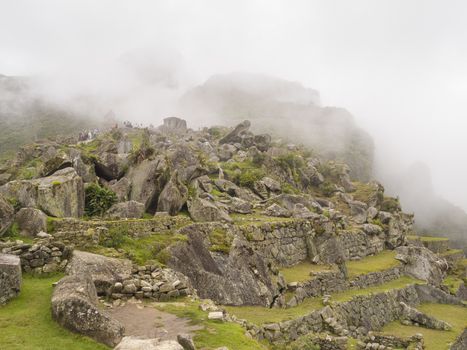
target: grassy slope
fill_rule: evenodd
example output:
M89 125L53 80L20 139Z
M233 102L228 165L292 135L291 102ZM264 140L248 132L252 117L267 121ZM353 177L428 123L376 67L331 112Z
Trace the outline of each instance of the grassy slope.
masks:
M387 250L373 256L369 256L359 260L349 261L346 263L350 279L362 274L367 274L371 272L382 271L398 266L401 263L395 259L396 252ZM300 282L312 279L309 273L314 272L329 271L333 269L326 265L320 265L304 262L291 267L282 269L281 271L287 282L294 282L292 281Z
M257 306L229 306L225 307L227 311L241 319L245 319L252 323L259 325L261 324L277 322L293 319L306 315L317 309L324 307L320 297L308 298L304 300L304 302L295 307L286 309L272 308L273 309ZM335 302L342 302L350 300L353 296L372 294L383 292L394 289L399 289L411 284L419 282L411 277L401 277L399 279L376 286L358 290L349 290L344 292L332 294L331 300Z
M22 290L20 296L10 302L6 305L0 308L0 349L17 350L60 350L64 349L71 350L90 350L109 349L105 346L97 343L89 338L75 334L61 327L51 319L50 301L52 292L52 283L58 281L62 276L56 276L45 278L35 278L28 276L24 276Z
M269 348L254 340L246 337L244 328L240 325L235 323L214 321L207 319L207 313L199 310L199 303L195 302L186 301L182 303L158 303L157 306L161 310L172 313L180 317L189 318L192 324L203 326L204 328L195 332L194 342L198 350L202 350L215 349L225 345L228 349L243 350L264 350Z
M383 332L389 334L394 334L400 336L410 336L419 333L423 334L425 342L426 350L440 350L449 349L449 343L454 342L456 338L463 330L467 325L467 307L439 304L425 304L418 307L418 309L430 315L450 323L454 328L450 331L444 331L427 329L422 327L409 326L405 326L396 321L391 323L384 327Z

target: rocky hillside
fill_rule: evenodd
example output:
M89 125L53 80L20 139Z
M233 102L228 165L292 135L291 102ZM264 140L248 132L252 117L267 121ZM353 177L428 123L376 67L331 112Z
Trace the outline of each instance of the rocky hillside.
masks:
M374 147L372 138L363 130L357 126L352 115L346 109L321 106L318 92L304 87L301 84L258 74L234 73L213 76L203 84L187 92L182 98L180 104L181 114L223 124L238 123L245 119L253 120L253 127L255 131L264 132L272 132L286 139L301 143L319 151L326 159L342 161L350 165L350 173L352 178L368 181L371 177L372 171Z
M462 349L465 334L466 262L462 251L451 250L446 239L417 236L413 229L413 215L403 212L398 199L386 195L383 186L376 182L352 181L350 166L324 156L311 148L285 141L273 134L252 132L255 121L244 120L233 127L207 127L196 131L189 128L185 120L172 117L156 128L114 128L83 141L71 138L64 141L46 140L25 146L0 169L0 303L10 303L0 309L0 326L8 313L8 321L0 341L14 349L15 331L11 324L25 322L9 305L20 305L30 285L42 287L44 299L34 303L52 309L53 321L39 322L41 311L32 318L51 336L63 328L88 337L72 342L75 346L114 347L118 349L240 349ZM42 286L37 275L55 275L56 287ZM166 331L162 337L154 335L154 323ZM34 344L38 338L20 338L26 344ZM66 342L72 335L63 332L60 341ZM182 323L188 318L193 329ZM299 98L304 99L314 95L310 92Z

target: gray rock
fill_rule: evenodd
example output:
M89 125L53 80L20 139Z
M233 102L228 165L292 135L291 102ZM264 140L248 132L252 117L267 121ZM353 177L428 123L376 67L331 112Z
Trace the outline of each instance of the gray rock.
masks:
M1 194L0 195L0 237L7 231L13 222L14 218L14 209L12 205L7 201L5 200Z
M348 203L350 207L350 214L355 222L361 224L365 223L367 220L367 206L365 203L357 201L351 201Z
M106 185L107 189L108 188L115 193L117 197L120 202L125 202L129 200L129 195L131 187L131 184L128 178L124 177L119 180L114 180L107 184Z
M17 255L1 254L0 252L0 305L4 304L9 300L15 297L19 294L21 287L22 278L21 265L20 259Z
M171 215L177 215L178 213L186 202L188 198L188 189L184 184L179 181L177 172L174 172L169 182L165 186L159 197L157 207L157 211L162 212L167 212Z
M41 210L33 208L21 208L16 215L15 220L18 224L20 231L21 235L30 237L34 237L40 232L47 232L47 217Z
M125 280L131 275L132 269L132 263L128 260L105 257L100 255L75 250L67 267L67 273L71 275L85 276L89 276L95 285L96 289L99 294L108 294L112 286L117 282Z
M207 200L200 198L195 198L188 202L188 210L192 219L195 221L200 222L221 221L232 222L232 220L226 212L222 209L218 207L213 203Z
M169 180L169 171L167 163L164 157L159 157L153 160L144 160L139 164L131 168L127 176L131 184L130 200L134 200L145 205L145 210L153 212L156 208L159 196L168 180Z
M122 339L120 343L116 346L114 350L184 350L182 346L178 342L171 340L162 341L158 339L141 339L136 337L128 336Z
M461 335L460 335L452 345L450 349L451 350L463 350L467 349L467 328L465 328Z
M95 171L98 176L108 181L114 180L118 179L124 175L124 171L128 165L128 154L117 154L117 147L115 144L115 149L110 152L99 152L97 159L95 161Z
M242 135L250 129L251 123L247 120L246 120L239 124L230 132L219 141L219 144L226 144L241 143L242 139Z
M445 259L442 258L435 254L425 247L403 246L396 249L397 254L396 259L402 262L404 266L404 271L411 276L439 286L442 282L448 270L448 264Z
M109 346L114 346L118 344L123 337L124 329L121 324L99 309L96 290L92 281L88 276L83 275L77 276L65 276L55 287L52 298L52 317L62 326L70 330L90 337Z
M107 211L106 215L111 218L135 218L137 219L142 218L145 210L144 204L134 201L128 201L124 202L115 204Z
M425 314L421 312L415 308L408 305L403 302L399 302L402 308L402 316L403 318L412 322L415 322L420 325L431 329L444 330L451 330L452 326L446 322Z
M210 299L220 304L235 305L260 305L269 307L278 293L276 285L272 280L266 263L245 241L235 238L231 244L229 256L213 257L208 249L207 238L212 229L212 225L206 224L196 224L185 227L180 233L187 235L189 241L178 244L170 249L171 258L168 263L170 267L188 277L193 287L198 291L198 295L204 299Z
M268 177L265 177L261 180L269 191L272 192L276 193L281 191L281 184L277 181L273 179Z
M268 207L267 207L263 213L268 216L277 217L289 217L292 215L291 214L287 209L283 208L277 204L275 203L273 203L273 204Z
M177 336L177 340L179 344L183 347L184 350L196 350L192 337L190 334L178 334Z
M235 213L246 214L250 214L252 211L252 204L242 199L235 197L233 197L230 202L229 205L229 211Z
M224 316L222 311L212 311L214 312L209 312L208 317L209 320L223 320Z

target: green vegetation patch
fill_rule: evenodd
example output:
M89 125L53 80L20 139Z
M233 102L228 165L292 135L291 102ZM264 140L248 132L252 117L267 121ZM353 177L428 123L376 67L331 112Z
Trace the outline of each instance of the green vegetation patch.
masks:
M368 203L376 193L377 198L376 198L378 203L382 203L384 199L384 195L382 192L376 191L375 186L370 183L353 182L353 184L355 188L355 190L352 194L355 200L360 201L366 203Z
M443 304L423 304L416 308L421 311L436 318L447 322L452 325L453 329L449 331L434 330L421 327L402 325L399 321L392 322L383 328L383 332L387 334L391 334L404 337L412 336L420 332L424 337L425 350L440 350L449 349L451 345L467 326L467 307Z
M265 350L269 348L255 340L245 336L245 330L241 325L234 323L209 320L207 318L208 313L204 312L199 309L199 301L187 301L180 303L157 303L156 307L162 311L168 312L176 315L182 318L187 318L191 320L191 324L203 327L204 328L195 332L194 341L197 348L202 349L209 350L224 346L230 349L241 350Z
M442 256L446 257L458 254L461 255L463 254L463 250L461 249L448 249L447 251L440 254Z
M86 215L91 216L102 216L111 206L117 202L117 198L116 194L112 191L103 187L102 187L95 183L93 183L86 187L85 194L85 211Z
M312 279L311 273L324 272L328 272L336 269L332 266L328 265L321 265L313 264L309 262L303 262L293 266L279 270L284 277L287 282L303 282Z
M350 278L352 278L363 274L367 274L371 272L375 272L387 270L396 267L400 265L399 261L395 259L396 253L395 251L385 250L373 256L368 256L362 259L358 260L350 261L346 262L347 270Z
M410 240L419 240L423 242L427 242L442 241L449 241L449 238L443 237L425 236L410 235L406 237Z
M166 248L179 242L186 242L187 236L168 231L163 233L155 233L147 237L135 238L129 237L128 232L128 224L122 223L121 227L109 230L107 237L103 238L100 243L100 247L95 247L90 250L96 253L100 253L104 255L119 256L123 256L128 258L138 264L143 265L153 263L165 265L170 258L170 254Z
M16 298L10 301L7 305L0 307L0 348L12 350L60 350L64 349L71 350L91 350L108 349L107 347L88 338L71 332L61 327L52 319L51 315L50 302L53 288L52 283L57 281L63 276L59 275L43 278L33 277L26 275L23 278L23 282L21 294Z
M211 245L209 249L210 250L216 252L221 252L227 254L230 252L233 237L230 236L226 230L220 227L218 227L214 229L209 233L209 237Z
M449 275L444 279L443 284L443 285L447 286L450 292L450 293L455 295L459 289L459 288L464 281L463 280L463 279L458 277L458 276L453 275Z
M295 319L308 314L325 306L322 303L321 297L307 298L300 304L295 307L285 309L279 308L269 308L258 306L226 306L225 308L229 313L234 315L241 319L245 319L250 322L257 325L268 323L278 322ZM423 282L410 277L404 276L392 281L376 286L369 287L364 289L352 290L331 294L331 302L343 302L351 300L355 296L381 293L396 289L401 289L409 285Z
M266 174L262 168L250 161L245 161L243 162L229 162L221 163L220 165L229 180L243 187L247 187L252 188L254 183L262 179Z

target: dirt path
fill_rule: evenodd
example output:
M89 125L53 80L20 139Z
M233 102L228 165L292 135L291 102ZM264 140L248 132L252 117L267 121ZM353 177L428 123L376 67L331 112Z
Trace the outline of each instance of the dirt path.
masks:
M111 316L121 322L125 329L125 335L143 338L159 338L162 340L176 340L177 335L181 333L191 333L203 327L190 325L188 319L180 318L172 314L160 311L150 306L146 306L139 304L126 303L125 305L116 307L106 310Z

